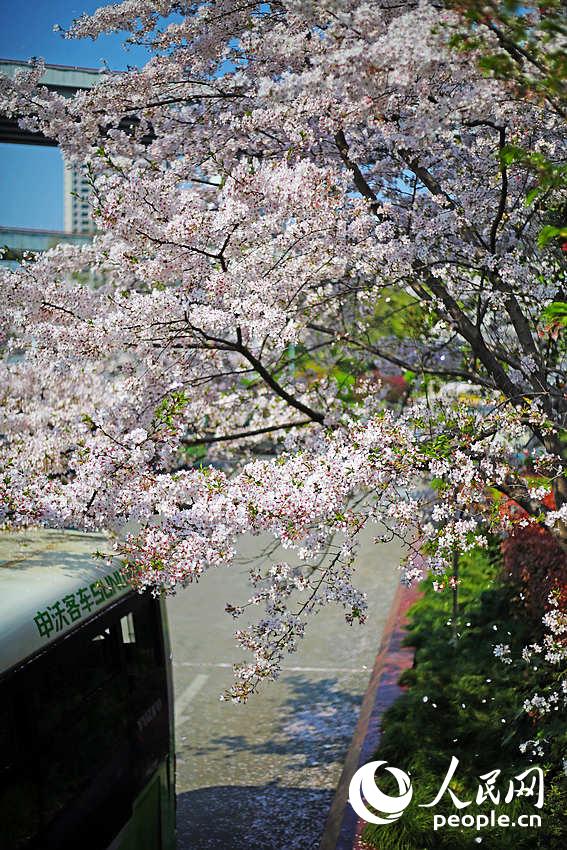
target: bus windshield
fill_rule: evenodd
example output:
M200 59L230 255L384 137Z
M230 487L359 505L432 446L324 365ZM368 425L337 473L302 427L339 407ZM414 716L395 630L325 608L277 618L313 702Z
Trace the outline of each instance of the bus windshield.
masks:
M135 846L139 850L170 846L163 838L164 822L170 820L174 795L170 711L171 695L160 603L149 595L129 594L0 678L0 827L3 850L102 850ZM155 780L155 789L142 806L139 799ZM135 831L141 839L130 841Z

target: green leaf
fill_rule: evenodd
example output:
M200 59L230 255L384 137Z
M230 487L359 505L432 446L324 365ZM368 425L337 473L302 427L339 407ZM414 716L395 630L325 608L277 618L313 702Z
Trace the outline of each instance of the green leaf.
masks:
M550 225L547 225L543 227L538 236L538 246L543 247L549 243L553 239L557 237L567 239L567 227L558 227Z
M526 151L522 148L515 145L504 145L500 151L500 157L502 164L508 166L516 162L522 162L526 157Z
M563 327L567 327L567 302L558 301L553 302L544 309L541 315L541 320L545 323L551 325L559 325Z

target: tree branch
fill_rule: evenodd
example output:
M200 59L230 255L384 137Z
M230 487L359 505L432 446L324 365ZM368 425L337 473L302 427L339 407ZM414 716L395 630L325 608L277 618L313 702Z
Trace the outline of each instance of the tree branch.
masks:
M268 370L264 366L241 341L234 346L234 350L240 352L248 361L271 389L281 398L288 402L288 404L308 416L311 420L322 424L326 416L321 412L314 410L290 394L276 381Z
M335 134L335 141L340 155L343 162L353 175L355 185L359 192L371 202L371 208L372 212L376 213L378 209L378 203L376 195L364 177L359 167L349 156L349 147L342 129Z
M255 436L281 430L304 426L313 423L312 418L295 422L289 422L274 426L267 426L262 428L225 435L204 437L190 440L182 439L181 441L184 446L189 447L220 442L237 440L243 438Z

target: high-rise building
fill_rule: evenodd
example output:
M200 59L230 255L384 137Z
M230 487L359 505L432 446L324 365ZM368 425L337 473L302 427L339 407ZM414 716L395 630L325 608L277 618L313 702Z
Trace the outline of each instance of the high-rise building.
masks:
M94 233L96 228L92 217L89 200L90 192L89 182L84 166L78 163L71 163L67 162L64 166L64 229L66 233L83 234Z

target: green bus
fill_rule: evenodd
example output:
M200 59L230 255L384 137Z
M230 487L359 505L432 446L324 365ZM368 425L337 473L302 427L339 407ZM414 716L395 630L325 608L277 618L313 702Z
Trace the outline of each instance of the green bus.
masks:
M175 850L175 775L171 659L164 602L148 593L136 594L125 583L118 569L90 557L104 538L70 531L45 530L0 535L0 848L10 850Z

